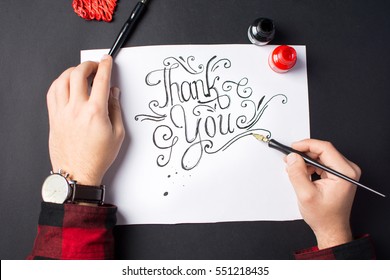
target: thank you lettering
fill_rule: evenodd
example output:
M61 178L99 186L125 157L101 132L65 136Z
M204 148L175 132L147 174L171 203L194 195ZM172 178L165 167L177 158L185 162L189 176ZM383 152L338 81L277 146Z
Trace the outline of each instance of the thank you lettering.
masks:
M173 153L178 153L180 160L181 167L185 170L191 170L200 164L202 158L206 155L211 155L225 150L242 138L256 132L271 137L271 131L261 126L260 120L268 108L275 102L287 103L287 97L283 94L274 94L267 99L265 94L255 98L248 78L239 76L236 80L224 78L232 66L232 62L227 58L221 58L213 56L202 63L197 63L195 56L183 57L179 56L163 58L161 67L151 71L145 76L145 84L155 90L146 113L135 115L135 121L149 121L155 124L154 131L151 131L154 145L159 151L156 157L156 164L161 167L165 166L171 161Z

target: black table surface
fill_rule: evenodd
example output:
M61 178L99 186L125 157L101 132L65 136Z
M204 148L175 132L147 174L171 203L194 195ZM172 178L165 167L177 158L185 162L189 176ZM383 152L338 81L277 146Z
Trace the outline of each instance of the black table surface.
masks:
M330 141L351 160L359 164L363 171L361 182L389 196L390 188L386 178L390 171L390 109L390 53L390 2L386 0L331 0L325 1L295 0L151 0L148 10L126 46L182 44L249 44L247 30L252 21L259 17L268 17L275 21L277 32L273 44L306 45L310 110L311 137ZM79 63L81 49L109 48L135 4L136 0L119 0L113 22L109 23L83 20L73 12L72 1L30 0L0 1L0 97L1 197L0 259L24 259L31 250L35 236L41 198L41 184L51 169L48 152L48 120L46 108L46 92L52 81L64 70ZM302 221L280 222L264 222L260 221L204 224L120 226L115 229L118 258L143 259L290 259L293 251L314 245L315 239L309 227ZM379 259L390 259L390 198L383 198L359 188L353 208L351 222L355 236L370 232Z

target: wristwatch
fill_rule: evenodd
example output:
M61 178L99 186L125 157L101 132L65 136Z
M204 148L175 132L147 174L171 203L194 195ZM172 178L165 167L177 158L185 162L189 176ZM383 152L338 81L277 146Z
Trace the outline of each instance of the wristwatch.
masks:
M76 180L68 180L69 174L63 173L60 169L57 174L51 171L51 175L48 176L44 182L42 188L42 195L43 201L52 203L61 204L68 202L73 203L83 202L101 205L104 204L105 190L105 185L95 186L90 186L78 184Z

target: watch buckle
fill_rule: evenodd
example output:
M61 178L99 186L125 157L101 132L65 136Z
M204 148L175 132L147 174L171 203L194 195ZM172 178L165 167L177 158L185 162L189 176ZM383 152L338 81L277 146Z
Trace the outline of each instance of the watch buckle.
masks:
M105 191L106 193L105 185L101 185L102 192L101 199L99 203L99 205L103 205L105 200Z
M68 182L72 189L72 195L70 199L70 202L73 203L75 202L75 197L77 185L77 181L71 180L69 181Z

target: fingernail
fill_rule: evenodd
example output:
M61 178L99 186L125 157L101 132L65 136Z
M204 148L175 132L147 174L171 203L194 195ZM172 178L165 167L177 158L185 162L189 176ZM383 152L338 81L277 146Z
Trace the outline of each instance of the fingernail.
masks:
M297 160L297 155L293 153L289 153L291 154L287 155L286 160L287 165L290 166L294 164Z
M110 56L108 54L104 54L101 59L101 61L103 61L109 58Z
M116 99L119 99L120 93L120 89L116 87L114 87L113 89L112 87L111 93L112 97Z

